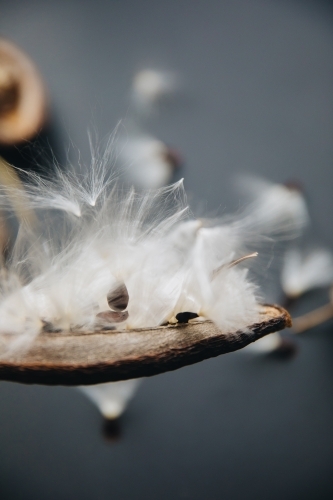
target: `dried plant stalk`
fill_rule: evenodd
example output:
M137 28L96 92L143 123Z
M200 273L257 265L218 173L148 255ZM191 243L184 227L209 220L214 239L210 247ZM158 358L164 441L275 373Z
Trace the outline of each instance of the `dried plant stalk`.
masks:
M261 307L259 322L241 331L230 333L223 333L210 321L198 321L191 323L145 329L118 331L108 331L96 333L44 333L38 336L28 352L13 355L0 361L0 379L25 383L34 383L46 385L87 385L150 376L180 368L206 359L238 350L268 334L291 326L291 319L287 311L278 306L266 305ZM0 353L6 346L9 337L3 334L0 337Z
M329 319L333 318L333 304L329 303L293 320L293 331L297 334L302 333L321 324Z

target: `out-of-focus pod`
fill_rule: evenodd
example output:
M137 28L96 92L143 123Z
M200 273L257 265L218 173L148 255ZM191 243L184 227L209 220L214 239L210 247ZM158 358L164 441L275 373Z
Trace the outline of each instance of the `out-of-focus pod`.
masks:
M3 38L0 38L0 144L5 145L10 145L19 143L30 139L37 134L44 124L46 117L46 94L44 84L37 68L27 55L11 42Z

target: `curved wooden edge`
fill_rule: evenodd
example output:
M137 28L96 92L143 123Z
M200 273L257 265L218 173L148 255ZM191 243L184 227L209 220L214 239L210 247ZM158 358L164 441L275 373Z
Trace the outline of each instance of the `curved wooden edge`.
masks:
M270 333L278 331L291 326L291 319L287 311L276 305L263 305L260 312L260 321L240 331L232 333L223 333L210 321L197 321L186 324L145 329L122 331L110 331L86 334L61 334L45 333L38 336L28 351L0 360L0 380L4 380L32 384L77 386L95 384L150 376L177 369L206 359L238 350ZM6 336L0 334L0 353L5 346Z

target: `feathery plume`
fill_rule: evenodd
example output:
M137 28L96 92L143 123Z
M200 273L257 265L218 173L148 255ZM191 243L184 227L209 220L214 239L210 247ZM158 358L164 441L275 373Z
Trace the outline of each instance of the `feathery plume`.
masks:
M15 197L28 210L35 210L36 222L21 218L13 251L3 267L0 291L0 332L8 334L12 339L12 349L25 349L39 333L68 331L72 330L86 332L107 329L135 328L155 326L169 322L177 322L183 313L210 319L222 330L235 331L257 321L260 294L257 285L248 278L249 249L252 243L259 247L261 239L296 229L303 223L303 213L288 196L270 212L259 209L266 204L260 199L236 216L214 221L192 220L182 181L160 189L137 192L132 188L123 187L109 169L107 152L101 158L93 151L93 162L87 174L57 171L54 179L44 179L29 173L20 186L16 185L0 187L0 206L9 211Z

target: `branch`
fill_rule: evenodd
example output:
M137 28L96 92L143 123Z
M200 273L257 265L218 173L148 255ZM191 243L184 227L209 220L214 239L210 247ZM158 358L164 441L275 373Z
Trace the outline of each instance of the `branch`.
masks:
M211 321L198 321L185 324L144 329L90 333L40 333L28 351L0 360L0 380L49 385L87 385L150 376L177 369L206 359L238 350L268 334L291 326L291 320L288 312L278 306L264 305L260 311L261 321L241 331L233 333L222 333ZM6 346L8 336L0 334L0 353Z
M329 303L316 309L308 313L294 319L293 324L293 331L297 334L302 333L321 324L326 321L327 321L333 317L333 303Z

